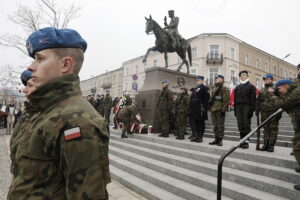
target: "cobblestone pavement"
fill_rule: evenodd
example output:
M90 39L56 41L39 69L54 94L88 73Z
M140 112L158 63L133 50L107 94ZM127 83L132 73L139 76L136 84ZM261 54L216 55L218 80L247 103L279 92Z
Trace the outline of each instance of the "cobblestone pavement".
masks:
M5 134L5 130L4 129L0 129L0 200L6 200L6 197L11 180L11 175L9 169L10 165L9 152L9 144L10 136L6 135L3 134ZM107 189L109 194L109 199L112 200L146 200L146 199L133 191L125 187L125 186L114 180L108 185Z

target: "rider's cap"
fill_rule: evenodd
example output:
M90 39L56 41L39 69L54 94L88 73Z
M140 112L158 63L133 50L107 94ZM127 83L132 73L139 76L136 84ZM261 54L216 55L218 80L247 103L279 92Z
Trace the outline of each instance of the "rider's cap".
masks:
M77 31L70 29L59 29L52 27L47 27L34 32L29 36L26 42L26 44L27 50L29 54L33 59L37 52L45 49L54 48L79 48L83 50L85 52L87 48L87 44L85 40L81 37Z
M197 75L196 80L204 80L204 76L198 76Z
M293 82L291 80L287 79L282 79L284 80L280 80L274 85L277 87L287 84L292 84Z

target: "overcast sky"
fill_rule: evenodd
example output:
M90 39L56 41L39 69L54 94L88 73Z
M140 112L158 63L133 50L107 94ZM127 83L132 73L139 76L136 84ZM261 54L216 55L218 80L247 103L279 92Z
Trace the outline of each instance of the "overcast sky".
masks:
M123 62L139 56L143 55L148 47L153 46L154 42L154 35L145 35L145 21L144 16L151 14L153 18L162 25L164 17L169 9L174 9L176 16L180 17L179 31L186 39L202 33L228 33L250 44L276 56L281 58L290 53L291 55L284 60L296 65L300 62L300 19L299 15L300 1L296 0L180 0L72 0L60 0L56 2L60 5L73 3L82 7L79 17L72 21L69 27L77 30L88 43L88 47L85 56L85 61L82 69L80 75L81 80L121 67ZM8 20L8 14L12 14L16 9L16 3L24 4L33 6L36 0L0 0L0 23L1 25L0 34L22 32L22 29ZM0 47L0 68L8 64L15 66L25 66L29 64L31 60L14 49Z

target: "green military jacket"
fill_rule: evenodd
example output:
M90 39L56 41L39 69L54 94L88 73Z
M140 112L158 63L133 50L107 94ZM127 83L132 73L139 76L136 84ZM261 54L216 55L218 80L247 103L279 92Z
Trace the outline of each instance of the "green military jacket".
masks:
M214 102L211 107L210 110L211 112L215 112L219 111L224 112L228 111L228 108L230 100L230 93L229 88L225 87L223 84L217 83L213 86L212 91L211 97L213 98L213 97L215 98Z
M137 108L135 104L133 104L128 106L127 106L120 110L119 114L118 115L121 120L128 119L136 118L135 117L135 116L137 113Z
M10 141L10 151L11 165L10 169L14 179L16 177L18 173L17 169L18 169L16 161L16 153L17 149L20 144L20 140L22 137L23 132L27 125L29 125L30 120L32 116L38 112L38 111L37 107L32 106L31 104L26 101L24 103L25 108L15 127L12 135Z
M105 110L107 110L111 109L113 105L112 102L112 97L110 95L106 95L105 99L104 100L104 104L103 105Z
M256 111L258 112L262 111L263 112L275 112L277 109L270 103L272 100L271 96L270 96L268 91L269 89L269 87L266 87L259 90L258 95L256 101ZM276 89L275 86L272 85L271 88Z
M168 110L170 109L170 104L172 100L172 94L171 90L168 89L168 87L164 87L161 92L159 97L158 102L157 104L159 109Z
M298 75L298 77L294 79L293 80L294 83L298 86L300 86L300 75Z
M79 77L76 75L67 75L56 79L40 87L28 96L31 104L38 107L39 112L32 117L23 132L16 150L15 157L18 173L10 185L8 197L9 200L44 200L48 199L59 200L89 199L98 200L107 199L106 184L110 182L108 151L108 132L104 120L90 104L81 95L79 84Z
M177 114L180 113L187 115L189 112L190 98L187 94L181 93L176 100L176 112Z

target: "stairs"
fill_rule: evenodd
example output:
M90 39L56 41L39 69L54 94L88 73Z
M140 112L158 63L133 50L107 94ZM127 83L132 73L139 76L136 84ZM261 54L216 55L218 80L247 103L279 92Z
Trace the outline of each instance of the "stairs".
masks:
M237 129L234 117L227 114L226 127L228 140L225 138L223 147L207 145L211 141L210 134L211 128L209 122L207 122L206 136L203 143L193 143L188 140L177 140L172 135L168 138L161 138L154 134L137 134L129 135L129 139L120 139L121 131L111 129L111 135L109 151L110 153L110 168L112 177L134 191L149 199L175 200L188 199L216 199L217 183L217 164L221 154L225 153L238 139L238 133L233 133ZM294 169L297 165L293 156L290 156L291 148L276 146L274 153L255 151L255 144L251 143L249 149L238 149L225 160L223 167L223 176L222 199L233 199L248 200L257 199L266 200L287 199L300 200L300 192L293 189L294 184L300 184L300 174L295 172ZM287 115L285 115L280 123L282 125L287 125L284 128L280 127L280 132L282 144L290 143L290 138L283 136L288 136L292 137L292 128Z

